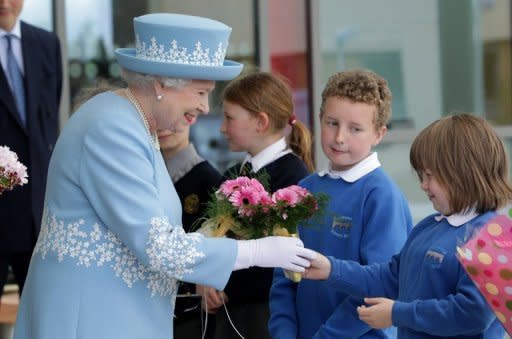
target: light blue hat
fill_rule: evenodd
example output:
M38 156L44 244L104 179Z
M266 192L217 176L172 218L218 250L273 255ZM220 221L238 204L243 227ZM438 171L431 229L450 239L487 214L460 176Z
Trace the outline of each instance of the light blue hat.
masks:
M202 80L230 80L240 74L243 64L224 59L229 42L229 38L232 28L218 21L207 18L187 15L168 13L156 13L141 16L134 18L134 27L136 42L135 48L119 48L114 51L118 62L124 68L141 73L167 77Z

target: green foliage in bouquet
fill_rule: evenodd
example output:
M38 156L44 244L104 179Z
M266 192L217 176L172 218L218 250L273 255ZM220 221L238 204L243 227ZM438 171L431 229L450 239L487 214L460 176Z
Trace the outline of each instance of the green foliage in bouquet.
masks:
M326 194L313 194L301 187L296 185L289 186L270 194L266 188L268 180L268 175L264 174L256 179L243 176L225 181L213 195L207 206L206 217L203 221L199 232L212 237L230 236L242 239L254 239L272 235L290 236L296 233L298 224L307 225L314 225L317 217L321 216L329 198Z

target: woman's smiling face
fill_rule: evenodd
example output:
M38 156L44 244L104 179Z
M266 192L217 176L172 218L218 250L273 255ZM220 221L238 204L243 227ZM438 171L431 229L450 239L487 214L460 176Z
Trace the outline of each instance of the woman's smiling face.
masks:
M161 100L155 100L152 110L157 126L157 130L170 130L174 132L178 132L183 131L185 127L194 124L200 114L207 114L209 111L209 95L215 86L215 82L208 80L192 80L184 86L178 88L174 87L164 87L159 84L155 86L162 86L156 89L156 94L162 96Z

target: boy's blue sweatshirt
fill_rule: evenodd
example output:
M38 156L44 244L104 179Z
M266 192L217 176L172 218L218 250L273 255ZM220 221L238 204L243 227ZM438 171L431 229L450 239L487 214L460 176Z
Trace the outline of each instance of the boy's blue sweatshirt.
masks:
M412 226L410 211L404 196L383 170L379 167L352 183L339 179L314 174L301 181L300 185L313 192L325 192L331 197L320 225L299 228L299 234L306 247L340 259L353 260L362 264L380 263L389 261L392 256L400 251ZM331 287L325 282L320 281L302 280L298 285L285 278L282 270L276 268L270 296L271 318L269 322L269 329L273 339L306 338L395 338L397 329L393 328L384 331L371 329L368 325L358 319L356 307L364 303L361 298L354 298L345 293Z
M396 300L393 306L392 315L392 324L398 327L398 338L478 338L501 339L504 335L503 328L488 305L459 262L456 256L456 248L472 232L494 216L495 212L487 212L458 227L450 225L446 218L440 219L439 215L431 215L422 220L413 229L402 251L388 263L362 266L355 262L338 260L330 258L332 266L331 275L325 283L330 288L335 288L341 293L349 293L356 296L385 297Z

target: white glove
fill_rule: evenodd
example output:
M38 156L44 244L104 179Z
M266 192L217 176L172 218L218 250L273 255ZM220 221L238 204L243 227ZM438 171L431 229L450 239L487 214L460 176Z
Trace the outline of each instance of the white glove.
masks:
M253 266L268 267L278 267L296 272L304 272L305 268L310 266L310 260L313 260L317 254L312 250L304 248L303 242L300 239L292 237L272 236L254 240L241 240L237 241L238 245L238 253L234 268L236 270L246 268Z

